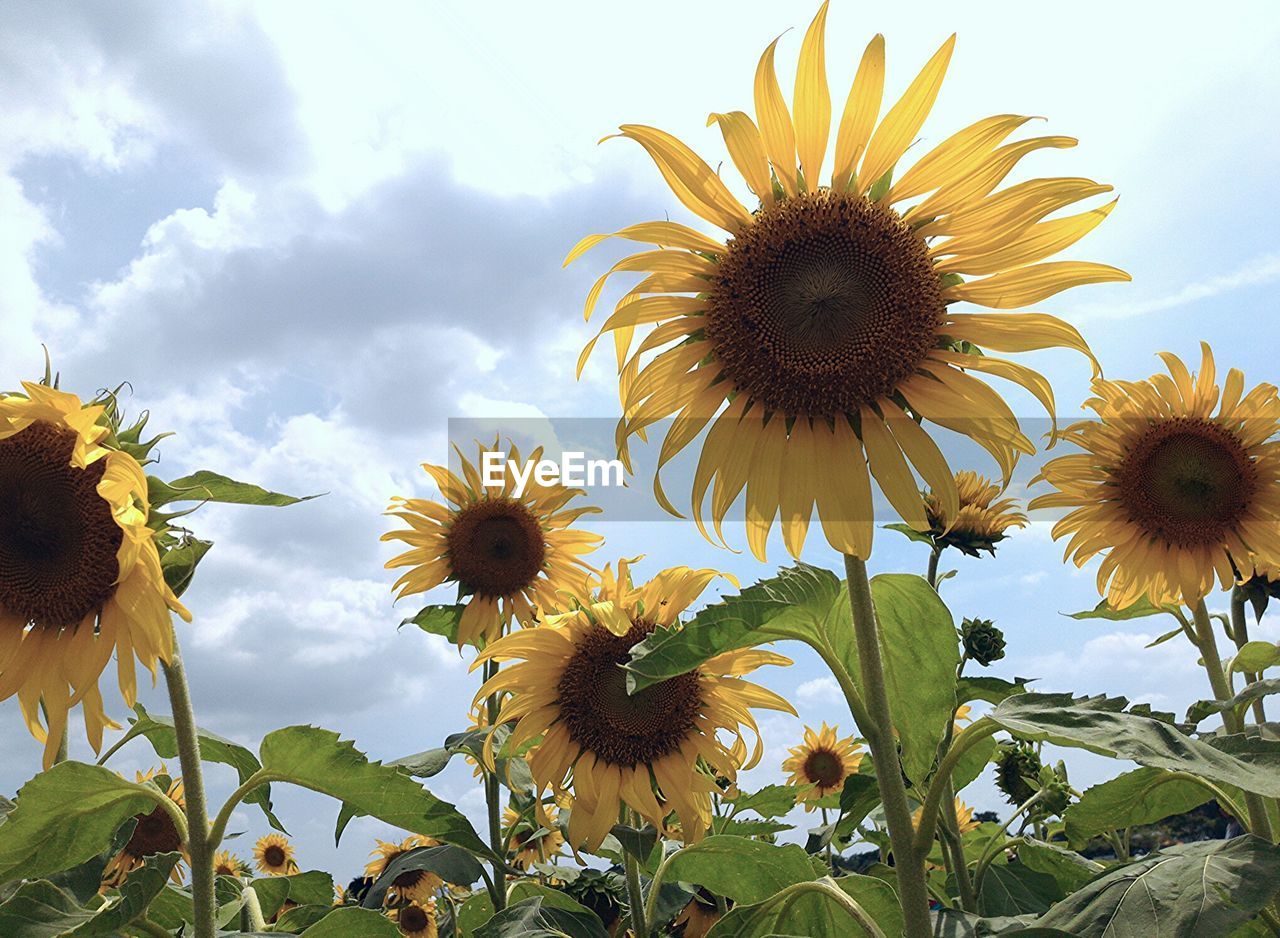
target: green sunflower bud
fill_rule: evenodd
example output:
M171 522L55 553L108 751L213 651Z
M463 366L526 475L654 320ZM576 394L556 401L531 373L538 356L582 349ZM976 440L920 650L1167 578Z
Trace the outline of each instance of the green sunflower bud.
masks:
M1005 656L1005 639L1002 631L990 620L965 618L962 623L961 633L964 650L968 657L985 667Z
M1036 789L1028 779L1038 779L1042 765L1040 757L1029 744L1018 741L999 744L995 757L997 787L1005 794L1008 801L1014 805L1022 804L1035 794Z

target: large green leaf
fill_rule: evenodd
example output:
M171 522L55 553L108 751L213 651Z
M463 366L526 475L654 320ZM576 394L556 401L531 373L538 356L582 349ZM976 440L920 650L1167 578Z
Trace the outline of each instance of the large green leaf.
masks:
M285 876L270 876L254 879L250 884L257 896L264 915L268 918L275 916L282 908L287 900L298 905L331 903L335 892L332 876L326 872L313 870Z
M897 895L893 887L883 880L872 876L852 874L836 878L835 883L858 903L875 922L887 936L896 936L903 933L904 923Z
M348 741L342 741L336 733L309 726L295 726L271 732L263 741L260 751L262 767L279 779L340 799L358 813L372 816L405 830L424 835L492 857L492 853L468 821L454 806L435 797L399 768L370 761Z
M512 905L534 898L541 898L543 906L569 911L581 916L595 916L592 912L562 891L540 884L532 879L519 879L511 884L508 894L508 904ZM456 927L458 934L464 938L471 938L474 932L493 917L494 911L491 899L487 891L481 891L474 894L458 907Z
M1108 757L1129 759L1145 766L1195 773L1213 781L1229 784L1270 797L1280 797L1280 742L1257 739L1242 743L1242 752L1223 751L1233 744L1230 737L1215 745L1187 736L1167 722L1122 709L1128 704L1124 698L1073 698L1068 694L1027 694L1008 698L994 709L989 717L1009 731L1027 739L1048 741L1059 745L1083 748Z
M148 491L151 507L156 509L170 503L185 502L214 502L232 504L283 507L309 500L318 496L295 497L269 491L254 484L239 482L208 470L202 470L167 483L148 475Z
M716 835L677 851L668 861L665 878L668 882L685 882L705 887L715 894L743 903L759 902L786 886L815 879L817 875L813 862L803 849L794 844L781 846L729 835Z
M212 547L213 542L186 536L180 543L164 551L161 558L162 571L167 584L177 597L181 597L192 581L197 566Z
M0 935L9 938L88 938L92 936L114 936L145 912L152 900L164 889L170 875L179 858L176 852L152 857L139 869L130 874L117 893L106 896L105 903L96 908L81 908L74 896L43 880L25 884L0 907Z
M1104 870L1103 866L1059 845L1024 836L1017 844L1018 859L1029 869L1053 877L1064 896L1081 888Z
M150 813L157 805L144 784L129 782L107 769L68 760L36 776L19 791L16 805L0 826L0 882L24 878L33 879L73 867L88 860L100 852L123 823L136 815Z
M734 797L723 799L732 806L734 814L749 810L755 812L763 818L783 817L795 807L797 789L790 785L775 784L767 786L757 791L748 793L740 793Z
M989 763L996 750L997 744L993 736L971 745L962 755L953 773L954 792L958 793L978 778Z
M1059 928L1085 938L1120 936L1226 936L1262 908L1280 890L1280 848L1249 834L1226 841L1214 840L1174 846L1109 872L1064 899L1038 920L1037 925Z
M1086 789L1079 800L1068 807L1063 816L1066 834L1072 846L1080 849L1094 836L1103 832L1148 824L1192 809L1212 799L1213 795L1204 785L1179 777L1164 769L1141 767Z
M201 728L197 728L201 760L228 765L236 771L241 784L261 768L258 758L247 748ZM172 719L167 716L152 715L139 703L135 708L137 718L131 720L131 727L117 743L117 747L139 736L147 738L158 756L165 759L178 758L177 736ZM254 789L244 800L248 803L259 805L273 828L282 832L286 830L273 813L269 785L263 785Z
M400 626L413 625L427 633L445 637L451 644L457 644L457 637L462 615L466 607L466 604L428 605L413 616L402 621Z
M468 887L482 878L484 874L483 868L471 853L456 846L444 844L408 850L394 859L368 890L361 904L367 908L381 908L388 889L402 876L413 871L430 871L448 883Z
M1012 696L1026 692L1026 685L1034 679L1017 677L1013 682L990 676L965 676L958 679L956 697L958 705L980 700L995 705Z
M1012 916L1044 912L1065 895L1053 876L1040 872L1021 862L1016 861L1006 864L994 863L985 870L978 898L978 911L985 916Z
M302 932L302 938L401 938L399 930L386 916L380 913L360 908L349 907L335 910L320 921Z
M794 935L809 938L851 938L868 934L844 902L831 893L843 891L851 896L876 923L886 936L902 934L901 914L895 908L890 912L885 902L885 895L876 887L868 887L865 882L870 877L842 877L840 881L825 877L816 884L800 889L789 889L755 903L737 905L714 925L707 938L789 938ZM863 898L873 899L874 910L863 903ZM883 922L874 915L877 909L887 919Z
M608 934L597 916L586 910L578 911L550 905L541 895L515 903L491 918L474 932L475 938L608 938Z
M1171 612L1174 607L1158 607L1151 604L1145 597L1122 609L1114 609L1103 599L1094 609L1070 614L1071 618L1079 620L1100 619L1111 621L1123 621Z
M1200 723L1213 713L1243 708L1254 701L1280 692L1280 678L1267 678L1248 684L1228 701L1204 700L1197 701L1187 710L1187 721L1196 724Z

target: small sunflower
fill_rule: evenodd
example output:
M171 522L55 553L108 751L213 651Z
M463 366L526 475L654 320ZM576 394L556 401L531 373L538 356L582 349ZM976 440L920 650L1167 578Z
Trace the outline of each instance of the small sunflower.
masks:
M251 876L251 868L247 863L230 851L219 851L215 854L214 861L215 875L241 878Z
M295 851L288 839L279 834L273 833L264 836L257 841L254 850L254 860L258 871L269 876L283 876L295 874L300 870L295 860Z
M528 870L534 863L546 861L558 854L564 842L563 836L556 824L557 810L553 807L547 808L544 815L535 822L524 817L509 806L504 812L503 826L507 833L507 851L515 855L510 864L520 870Z
M1084 451L1047 462L1039 476L1058 490L1035 498L1029 507L1071 509L1052 529L1055 538L1071 535L1065 551L1079 567L1105 551L1097 578L1098 588L1113 608L1123 609L1144 596L1154 605L1196 603L1214 589L1215 576L1225 590L1236 581L1233 558L1247 563L1251 553L1265 559L1280 558L1280 443L1273 439L1280 427L1280 398L1274 385L1260 384L1245 394L1243 372L1231 368L1220 390L1210 347L1202 342L1202 367L1195 377L1173 353L1161 353L1170 375L1158 374L1143 382L1095 380L1088 406L1098 417L1075 424L1062 435Z
M971 705L967 704L961 704L956 710L954 714L953 733L957 734L965 729L964 723L973 720Z
M580 557L598 547L603 538L571 527L582 515L600 510L591 506L565 507L583 491L556 484L541 484L532 474L520 496L515 495L516 481L509 465L523 463L516 447L503 454L502 484L486 485L476 465L484 466L485 454L501 452L495 447L480 446L478 462L474 465L456 449L463 473L462 480L446 467L424 464L423 469L433 478L448 504L422 499L396 497L387 512L410 524L410 529L389 532L381 539L403 541L411 548L385 564L389 568L410 567L393 585L399 597L425 592L447 581L456 582L461 592L470 596L459 624L458 644L490 641L500 635L504 626L514 620L526 625L536 617L536 608L565 602L558 594L584 595L590 569ZM535 463L542 455L539 447L528 458Z
M678 938L705 938L722 916L713 901L704 895L705 890L699 890L681 911L672 924L673 929L672 934Z
M954 806L959 832L962 836L978 828L981 824L973 818L974 812L972 807L967 805L957 797L954 801ZM916 810L912 817L913 826L918 827L922 816L923 807Z
M734 780L737 768L755 765L761 753L758 728L749 708L758 707L794 712L783 698L740 677L765 664L790 665L789 659L757 648L721 653L692 671L628 695L623 668L633 646L657 629L678 627L677 617L698 597L718 572L681 567L664 570L642 587L633 586L628 560L620 561L616 579L610 566L602 572L594 602L587 607L547 617L542 626L506 637L483 650L476 662L519 659L520 663L499 672L479 690L477 701L497 692L507 693L498 722L518 720L508 744L516 747L541 736L527 757L538 792L573 793L568 835L571 847L595 850L617 820L624 803L660 829L673 833L676 825L666 823L673 811L679 819L680 839L700 840L711 821L711 796L718 775ZM756 735L756 746L749 758L742 732L744 725ZM716 736L722 729L735 737L728 748Z
M966 470L955 474L955 479L959 508L954 514L948 514L940 497L932 492L924 493L925 505L930 534L938 547L953 547L970 556L978 556L981 549L995 553L995 544L1004 539L1008 529L1026 527L1027 516L1018 510L1015 499L997 499L1002 492L1001 486L974 472Z
M755 120L745 112L713 113L731 159L754 196L744 205L700 156L669 134L645 125L623 124L619 133L644 147L679 202L728 235L713 237L676 222L652 221L585 238L569 253L566 264L610 236L656 246L617 262L591 289L585 306L589 318L608 276L619 271L648 275L626 294L579 359L579 372L602 334L614 334L623 415L616 432L621 459L628 461L627 440L674 415L659 456L654 494L667 511L678 514L661 488L660 469L709 426L691 488L694 515L704 535L703 504L709 491L717 536L726 513L744 490L748 545L761 560L772 523L779 516L786 550L799 557L815 505L829 544L847 554L868 557L873 535L872 477L904 521L920 532L928 528L911 465L953 514L957 500L952 473L921 419L961 433L991 452L1007 481L1018 455L1035 451L1004 399L976 374L1008 379L1027 389L1053 414L1053 391L1042 375L1020 364L982 353L1069 347L1093 357L1076 329L1048 315L952 312L959 301L999 310L1022 308L1077 285L1130 279L1115 267L1082 261L1044 261L1083 237L1108 215L1115 202L1060 218L1049 215L1112 189L1083 178L1034 179L997 189L1024 156L1040 149L1073 147L1073 138L1051 135L1004 143L1033 118L1004 114L981 119L938 143L903 173L898 166L933 106L952 53L954 37L946 41L879 123L885 70L883 36L873 38L861 60L837 130L832 172L823 176L832 115L824 52L825 2L803 38L791 111L773 69L776 40L764 52L755 75ZM631 355L636 329L655 328Z
M781 764L783 771L791 773L786 783L800 788L798 800L803 803L807 812L818 807L817 802L828 795L842 790L846 779L857 772L863 757L861 746L852 736L837 740L836 727L830 727L824 722L819 732L805 726L803 744L789 749L790 757Z
M186 863L190 861L186 845L169 812L158 804L151 812L134 816L135 826L128 842L108 863L102 874L102 890L117 888L123 885L129 874L143 866L149 857L165 853L180 852ZM184 787L181 778L170 778L164 766L157 770L153 769L135 776L139 783L155 779L168 779L166 794L177 806L185 811ZM172 870L171 879L176 884L181 884L183 877L181 860Z
M444 881L436 874L426 870L410 870L396 877L386 895L386 905L399 905L408 901L424 902L430 899ZM413 835L399 844L377 840L377 846L371 855L373 859L366 865L365 876L374 882L386 872L391 863L406 853L419 848L439 845L437 840L420 835Z
M436 899L428 898L423 903L413 902L391 912L401 934L415 938L437 938Z
M130 708L136 703L135 657L155 676L156 665L172 655L171 610L191 619L164 580L154 531L148 527L148 487L142 467L134 457L113 447L104 404L85 404L75 395L39 384L23 383L24 394L0 395L0 701L16 694L30 732L45 743L44 765L50 767L59 747L71 707L82 702L87 735L96 752L100 749L104 728L118 726L105 713L99 680L113 653L117 658L119 691ZM47 725L42 723L41 706L47 711Z

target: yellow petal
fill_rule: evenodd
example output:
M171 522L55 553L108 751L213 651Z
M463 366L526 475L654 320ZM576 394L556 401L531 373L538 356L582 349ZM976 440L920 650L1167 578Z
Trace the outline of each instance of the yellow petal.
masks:
M943 296L952 301L964 301L991 308L1008 309L1035 303L1069 288L1092 283L1130 281L1130 275L1115 267L1091 262L1071 261L1059 261L1034 265L995 275L976 281L948 287Z
M1071 246L1091 231L1107 217L1118 200L1114 200L1104 206L1082 213L1033 225L1011 243L990 252L944 259L934 264L939 273L951 272L969 275L986 275L1008 270L1045 259Z
M715 121L719 126L733 162L751 190L765 206L772 205L774 201L773 187L769 164L759 132L749 115L740 110L727 113L712 113L708 119L708 125Z
M904 213L904 217L913 221L924 220L967 208L991 193L1026 155L1044 148L1067 149L1077 145L1078 139L1067 136L1046 136L1033 138L1004 146L996 150L986 161L968 174L938 190L921 203ZM990 231L983 233L990 237ZM1011 237L1017 231L1009 232ZM1000 234L1006 229L999 229Z
M828 3L824 0L805 35L799 57L794 96L796 145L806 186L809 191L817 190L830 131L831 115L831 102L827 82L824 49L824 34Z
M866 448L871 473L894 508L907 524L917 530L928 530L928 523L918 485L907 464L901 448L889 432L881 416L868 406L861 409L860 435Z
M1093 366L1095 379L1101 375L1101 368L1081 334L1070 324L1052 315L1040 313L957 313L951 315L943 328L944 333L958 340L971 342L985 349L1006 352L1022 352L1057 347L1071 348L1088 357Z
M862 156L878 117L882 99L885 71L884 36L877 33L866 47L847 98L838 131L832 180L832 187L839 192L845 190L851 180L858 161Z
M663 131L642 125L627 124L621 126L619 135L635 140L644 147L656 164L668 185L684 205L699 216L729 232L733 232L751 220L751 216L725 186L723 182L701 158L675 137Z
M898 445L924 480L929 489L941 502L944 518L955 518L959 510L958 493L955 478L943 454L931 436L918 424L891 401L883 400L879 405L889 429Z
M828 470L819 481L817 500L820 519L828 541L835 550L865 559L870 556L874 530L874 510L869 476L862 443L855 434L844 415L836 416L834 430L821 421L813 428L817 464Z
M668 247L682 248L687 250L715 254L723 253L726 249L724 245L693 229L675 222L661 221L640 223L625 227L615 232L591 234L581 239L568 254L563 262L563 266L567 266L587 251L605 240L616 237Z
M894 202L926 193L965 175L974 167L982 162L1008 135L1032 118L1016 115L995 115L978 121L947 138L915 163L891 188L890 201Z
M788 195L798 195L796 174L795 133L787 107L777 81L774 65L775 48L779 39L775 39L767 48L760 59L755 76L754 91L755 106L765 149L776 173Z

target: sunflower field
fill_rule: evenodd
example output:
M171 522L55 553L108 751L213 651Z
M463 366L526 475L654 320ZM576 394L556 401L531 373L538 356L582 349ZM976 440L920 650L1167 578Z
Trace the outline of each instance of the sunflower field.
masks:
M1220 364L1204 342L1198 362L1161 352L1164 370L1147 378L1112 378L1075 325L1033 307L1060 292L1130 278L1110 264L1057 257L1104 222L1117 204L1110 185L1074 175L1009 180L1027 156L1074 146L1072 137L1029 135L1034 117L997 113L932 144L918 144L952 59L954 37L941 45L896 99L885 95L886 40L873 36L832 109L824 3L802 35L792 93L785 94L769 43L753 76L754 110L709 114L727 154L704 157L663 129L623 123L615 135L640 145L687 214L583 236L564 261L581 268L612 238L640 246L605 269L587 295L579 370L601 355L617 369L616 458L630 471L640 450L658 453L650 500L721 548L747 549L760 569L752 583L654 550L644 559L608 554L591 491L519 471L545 454L508 439L462 440L424 471L436 498L386 496L387 598L413 603L402 628L444 637L473 675L470 700L434 699L461 730L384 764L329 729L285 726L248 748L200 724L179 644L200 618L182 599L201 565L218 563L197 511L208 503L305 512L314 493L283 494L209 470L161 478L159 450L183 445L126 413L124 387L80 394L53 368L0 394L0 699L13 698L44 759L0 806L0 938L299 935L315 938L660 938L1014 936L1280 937L1280 726L1267 713L1280 689L1280 645L1248 635L1280 590L1280 390ZM946 601L958 554L995 568L1001 544L1043 519L1075 568L1094 564L1099 605L1076 618L1152 621L1204 674L1188 713L1165 713L1121 698L1044 692L1002 667L1007 638L993 620L955 616ZM761 714L796 714L792 698L760 683L799 653L819 659L844 702L787 745L781 783L751 788L740 776L765 758ZM285 785L328 797L339 840L352 820L371 817L400 832L374 844L363 870L312 870L272 803ZM1067 348L1093 377L1083 419L1058 425L1054 386L1026 362L1029 352ZM482 822L433 792L433 777L462 763L486 808ZM882 539L907 537L919 568L868 572ZM1105 782L1073 785L1066 749L1118 761ZM1010 381L1044 407L1046 432L1034 435L1001 394ZM168 691L169 713L150 712L139 700L139 666ZM210 797L203 770L214 763L235 773L239 786L222 802ZM1018 463L1048 449L1024 502L1009 486ZM125 775L111 761L125 747L154 750L152 770ZM964 790L993 778L1005 810L976 812ZM238 845L232 815L250 809L272 833ZM1196 834L1150 837L1152 825L1207 819ZM944 437L972 445L983 466L944 455ZM632 278L609 310L596 312L613 275ZM791 557L780 567L765 559L772 534ZM805 546L821 545L830 565L801 562ZM96 761L68 758L82 731ZM689 465L679 493L660 473Z

